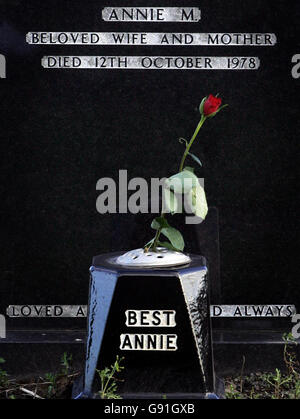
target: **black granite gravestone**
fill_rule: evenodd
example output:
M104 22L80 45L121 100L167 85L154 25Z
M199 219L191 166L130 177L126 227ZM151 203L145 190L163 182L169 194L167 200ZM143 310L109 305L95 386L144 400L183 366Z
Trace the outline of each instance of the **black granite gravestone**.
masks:
M0 52L7 58L7 79L1 79L1 113L5 129L1 130L2 182L0 313L4 314L9 304L85 304L87 285L85 271L91 255L124 249L118 245L113 249L110 244L112 214L99 215L95 209L95 186L98 179L109 176L117 181L119 169L128 169L128 180L139 176L148 179L173 175L178 168L178 159L184 149L177 138L190 136L199 116L198 105L204 95L220 92L222 100L231 105L205 126L193 151L204 164L196 173L205 179L208 203L220 207L220 234L222 238L222 283L223 303L234 304L251 301L259 304L296 302L300 311L300 291L296 260L298 205L296 198L298 165L295 158L298 150L297 133L300 79L293 78L291 70L298 65L291 60L299 51L299 2L258 0L245 0L188 2L164 0L162 6L181 7L187 3L200 7L203 16L199 23L152 23L106 22L101 19L101 9L111 3L124 6L143 5L141 1L104 2L100 0L78 1L47 0L42 3L37 0L0 1ZM26 43L27 31L54 31L190 33L255 32L275 33L279 42L274 46L136 46L30 45ZM167 56L258 56L262 62L259 71L153 70L50 70L40 67L43 55L99 55ZM203 245L201 253L210 261L209 283L213 284L213 272L216 268ZM38 322L19 319L16 328L35 328ZM145 235L149 235L144 218L141 222ZM53 327L64 327L57 321ZM202 235L202 240L207 241L209 237ZM125 241L125 248L133 247ZM126 217L118 212L115 217Z
M124 358L124 370L117 390L123 398L150 398L166 396L170 398L212 398L216 397L212 352L209 312L209 303L206 260L201 256L192 255L189 263L180 266L147 268L123 266L115 262L122 252L96 256L93 260L93 265L90 269L91 274L88 325L88 336L85 371L82 388L76 391L75 397L93 397L98 392L96 369L103 369L111 365L118 355Z

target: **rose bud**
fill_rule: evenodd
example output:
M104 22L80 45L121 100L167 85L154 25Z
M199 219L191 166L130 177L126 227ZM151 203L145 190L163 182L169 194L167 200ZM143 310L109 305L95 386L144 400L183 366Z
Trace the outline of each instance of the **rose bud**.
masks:
M221 98L216 97L211 94L209 96L204 98L201 103L199 109L202 116L207 117L213 117L224 107L228 105L223 105L221 108L220 106L222 102Z

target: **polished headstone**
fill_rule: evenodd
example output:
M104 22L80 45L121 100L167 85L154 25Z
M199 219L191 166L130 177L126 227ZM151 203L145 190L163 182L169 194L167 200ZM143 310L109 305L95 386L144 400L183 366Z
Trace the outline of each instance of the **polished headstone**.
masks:
M202 256L190 255L191 261L185 265L165 268L161 267L143 268L139 267L123 266L115 263L122 252L94 257L91 273L86 363L82 394L91 397L100 390L96 370L103 369L113 364L117 355L125 358L123 362L124 369L118 382L118 392L124 397L152 397L165 394L169 397L209 397L216 392L213 367L210 322L208 308L209 304L206 260Z

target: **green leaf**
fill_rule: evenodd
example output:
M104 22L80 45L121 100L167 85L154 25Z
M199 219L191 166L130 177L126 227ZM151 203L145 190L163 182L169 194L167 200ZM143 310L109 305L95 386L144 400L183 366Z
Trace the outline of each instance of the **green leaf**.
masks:
M176 229L170 226L167 221L164 217L156 217L152 222L151 227L156 230L161 229L161 233L169 240L174 249L178 251L182 251L184 248L184 240L182 234Z
M187 202L194 215L195 215L203 220L204 220L207 214L208 210L207 202L206 199L205 192L201 185L198 182L198 185L191 190L187 196Z
M200 165L201 168L202 166L202 164L199 158L193 154L189 152L188 155L192 157L192 159Z
M166 227L166 228L170 226L169 225L167 221L164 217L157 217L152 221L151 226L151 228L155 230Z
M165 248L166 248L170 250L176 251L180 251L180 250L174 247L170 242L165 242L167 241L161 242L159 240L158 245Z
M163 212L166 213L171 213L172 215L178 212L180 212L178 206L178 202L177 198L174 193L174 192L167 188L163 188Z
M161 233L168 238L172 245L173 246L180 251L183 251L184 247L184 240L182 234L176 229L172 227L166 227L161 230Z
M166 187L171 190L175 193L189 193L191 189L197 185L198 183L198 179L196 175L190 170L186 168L184 170L172 176L165 181L165 187Z
M203 110L205 101L207 100L207 96L203 98L199 107L200 114L203 115Z

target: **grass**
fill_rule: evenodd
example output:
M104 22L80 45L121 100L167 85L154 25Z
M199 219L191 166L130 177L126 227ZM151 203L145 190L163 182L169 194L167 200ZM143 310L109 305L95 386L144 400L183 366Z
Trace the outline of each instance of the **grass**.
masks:
M74 372L72 366L72 355L64 353L62 357L59 371L55 373L49 372L40 377L35 377L29 380L21 382L11 379L6 371L0 368L0 399L22 399L26 398L41 399L71 399L72 388L74 381L80 374L80 372ZM117 356L116 360L111 366L102 370L97 370L100 383L100 390L97 397L104 399L120 399L117 390L117 385L120 380L116 377L124 368L121 364L124 358L120 358ZM5 360L0 357L0 364L4 364Z
M9 374L0 367L0 399L25 399L29 398L38 399L66 399L71 397L72 386L75 379L80 373L78 372L74 372L72 366L72 356L64 353L61 359L61 364L59 370L55 373L51 372L47 373L43 376L36 377L20 382L13 379L9 379ZM0 363L4 364L4 360L0 357Z
M300 366L295 353L294 349L297 343L291 334L284 334L283 337L284 342L283 356L285 367L284 372L277 368L276 367L275 371L266 373L261 371L244 376L245 357L243 360L240 376L236 377L227 377L225 380L225 393L227 399L300 399Z

